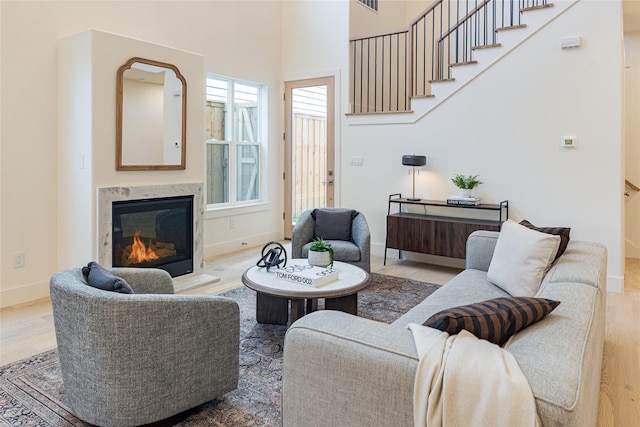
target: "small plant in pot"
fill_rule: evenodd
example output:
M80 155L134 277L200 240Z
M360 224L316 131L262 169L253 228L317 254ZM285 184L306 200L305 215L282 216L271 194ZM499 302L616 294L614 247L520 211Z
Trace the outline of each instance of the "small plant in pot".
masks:
M459 188L461 197L471 197L472 190L476 187L483 183L478 179L478 175L470 175L466 176L462 174L456 174L452 180L455 186Z
M315 266L324 267L333 266L334 258L334 253L332 248L331 243L324 241L322 237L316 237L309 248L308 259L308 264Z

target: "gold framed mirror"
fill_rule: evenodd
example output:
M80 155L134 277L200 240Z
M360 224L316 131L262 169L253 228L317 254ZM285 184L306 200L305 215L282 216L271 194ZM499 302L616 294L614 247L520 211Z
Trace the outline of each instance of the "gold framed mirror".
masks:
M137 57L130 59L117 70L116 137L116 171L163 170L177 170L186 168L186 113L187 83L175 65Z

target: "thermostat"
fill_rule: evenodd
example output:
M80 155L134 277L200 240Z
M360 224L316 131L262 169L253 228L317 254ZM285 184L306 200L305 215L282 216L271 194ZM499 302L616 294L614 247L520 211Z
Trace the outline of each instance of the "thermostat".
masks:
M568 148L572 148L577 146L577 137L575 136L563 136L561 142L561 146L564 147Z

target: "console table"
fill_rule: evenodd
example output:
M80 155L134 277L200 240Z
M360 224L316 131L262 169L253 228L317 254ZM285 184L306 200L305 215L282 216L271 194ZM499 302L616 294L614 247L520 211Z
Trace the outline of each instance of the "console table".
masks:
M466 242L469 235L476 230L486 230L499 231L502 223L508 219L508 200L502 201L498 204L460 205L450 205L444 200L411 200L401 197L401 193L389 195L387 221L387 229L384 262L385 266L388 248L454 258L466 259ZM476 210L493 211L496 219L482 219L441 215L435 215L428 212L428 207L433 207L460 210ZM403 205L423 206L424 213L415 213L403 212ZM391 213L393 205L397 206L397 212Z

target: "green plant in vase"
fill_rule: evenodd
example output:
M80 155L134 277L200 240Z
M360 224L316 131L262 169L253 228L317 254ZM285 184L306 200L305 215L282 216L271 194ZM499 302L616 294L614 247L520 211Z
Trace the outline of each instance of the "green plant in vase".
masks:
M474 188L483 183L478 179L479 175L470 175L466 176L462 174L457 174L451 179L455 186L461 190L460 196L465 197L471 197L471 192Z
M334 252L331 243L324 241L322 237L316 237L309 248L309 252L308 259L309 264L322 267L333 266L334 258Z

